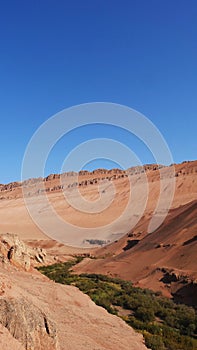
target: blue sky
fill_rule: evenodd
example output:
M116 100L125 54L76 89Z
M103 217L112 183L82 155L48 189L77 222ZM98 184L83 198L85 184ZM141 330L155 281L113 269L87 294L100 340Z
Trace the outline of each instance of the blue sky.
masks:
M20 179L21 164L26 146L30 138L39 126L51 116L64 108L83 103L100 101L119 103L135 109L147 116L159 129L165 138L171 150L175 162L196 159L197 101L197 0L149 0L95 1L31 0L0 0L0 120L1 126L0 149L1 168L0 175L0 184ZM75 133L57 145L57 156L52 154L47 163L46 172L58 172L61 160L66 155L68 142L74 146L90 137L95 132L87 128ZM136 141L132 138L129 145L143 163L153 162L152 156ZM124 143L125 136L114 129L108 131L116 139ZM107 137L107 130L101 128L96 131L95 137ZM111 165L101 160L94 163L90 168Z

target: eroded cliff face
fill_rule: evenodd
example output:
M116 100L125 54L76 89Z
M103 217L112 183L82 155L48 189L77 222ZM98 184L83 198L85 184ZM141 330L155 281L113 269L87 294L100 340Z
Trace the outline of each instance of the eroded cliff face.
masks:
M141 335L137 333L123 321L119 318L113 315L109 314L102 308L95 305L88 296L83 294L76 287L57 284L49 280L31 267L31 261L32 257L30 257L30 268L27 272L26 265L27 256L31 255L28 247L15 236L11 235L2 235L0 241L0 254L1 258L0 265L0 349L5 350L9 349L22 350L115 350L143 350L147 349ZM7 256L10 251L10 247L14 240L15 246L15 250L20 252L19 257L16 264L15 258Z
M14 288L11 275L21 271L29 271L33 269L32 265L43 264L47 261L45 249L31 248L19 239L17 235L8 233L6 234L0 235L0 256L2 271L0 282L0 321L1 327L6 329L9 333L10 339L14 338L24 349L33 350L41 349L58 350L59 348L57 337L57 331L55 323L38 307L35 305L26 297L22 294L14 296ZM6 350L7 343L4 341L1 345L1 349L5 348ZM3 276L10 272L9 282L5 276ZM4 334L5 330L1 332Z
M14 265L21 267L28 271L31 266L32 262L34 266L38 264L43 264L45 263L47 259L45 250L41 248L32 248L23 243L18 237L17 235L8 233L6 234L0 235L0 258L2 262L10 262Z

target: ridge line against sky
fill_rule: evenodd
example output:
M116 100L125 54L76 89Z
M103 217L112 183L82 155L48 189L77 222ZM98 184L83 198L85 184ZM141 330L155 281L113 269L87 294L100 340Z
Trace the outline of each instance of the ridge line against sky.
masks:
M140 168L141 167L148 166L152 166L156 165L156 163L146 163L148 164L137 165L137 164L132 166L128 168L123 168L119 166L115 168L98 168L92 167L92 170L88 170L85 168L80 171L86 171L93 174L93 171L105 170L108 171L115 171L117 170L126 171L130 169ZM24 180L17 181L17 180L9 182L10 183L1 183L0 185L8 185L12 183L19 182L23 183L23 181L26 181L34 179L44 179L50 176L51 175L60 175L60 176L66 173L72 173L79 174L79 172L71 170L70 171L66 171L61 173L54 173L54 172L46 174L46 176L42 177L36 177L28 178ZM196 158L196 160L188 161L184 161L180 163L173 163L172 165L176 165L180 165L185 163L189 163L196 162L197 160ZM157 164L159 166L165 167L169 167L172 166L170 165ZM97 173L94 174L97 175Z
M6 2L0 0L0 42L1 46L0 67L0 120L1 124L0 155L1 162L0 183L6 183L20 179L22 159L29 139L39 126L54 114L65 108L82 103L97 102L112 102L128 106L142 113L152 121L164 136L170 148L175 163L196 159L197 101L197 2L193 0L159 1L155 0L107 1L65 1L11 0ZM88 139L91 133L95 137L106 137L110 135L124 143L126 135L114 129L87 129L79 130L61 140L53 151L46 165L46 174L59 172L62 160L66 155L70 148ZM155 162L153 157L135 137L127 138L127 144L137 155L143 164ZM97 168L112 165L101 160L88 166Z

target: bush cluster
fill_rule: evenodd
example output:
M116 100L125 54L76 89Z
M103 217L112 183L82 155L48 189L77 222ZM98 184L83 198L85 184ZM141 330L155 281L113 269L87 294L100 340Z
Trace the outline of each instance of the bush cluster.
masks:
M37 268L44 274L56 282L64 284L71 284L77 287L83 292L89 295L96 304L105 308L108 312L119 315L119 311L118 307L123 310L127 310L127 316L121 316L128 324L143 334L147 347L153 350L197 350L197 314L194 308L181 304L175 304L172 300L165 298L160 295L149 290L134 287L131 282L98 274L85 274L77 275L72 273L72 267L83 259L79 257L74 260L45 267Z

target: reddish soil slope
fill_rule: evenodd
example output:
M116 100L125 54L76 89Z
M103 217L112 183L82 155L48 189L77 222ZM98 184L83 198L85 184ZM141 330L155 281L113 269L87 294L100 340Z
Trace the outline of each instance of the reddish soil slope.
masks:
M133 280L137 285L163 291L166 296L174 293L177 298L184 300L186 288L192 303L194 299L193 291L196 287L197 271L196 257L197 249L197 227L196 223L197 211L196 207L197 199L197 160L174 165L174 171L175 190L171 207L167 217L161 226L154 232L148 234L148 227L159 198L161 185L159 167L163 174L173 167L162 167L155 165L147 165L143 168L137 167L123 171L116 169L110 171L101 169L91 173L83 171L78 174L71 173L63 175L63 185L69 190L68 195L74 198L76 194L75 189L80 190L81 196L94 203L99 197L98 184L102 185L102 193L106 202L111 198L113 185L115 189L115 196L108 207L95 214L83 212L72 207L65 198L61 186L60 175L53 174L44 179L32 179L27 181L29 192L29 197L38 204L44 221L57 232L57 227L51 219L49 212L42 202L40 183L44 184L44 189L50 203L63 220L89 230L97 228L98 235L102 226L114 221L116 217L121 216L127 206L130 194L129 179L131 183L132 209L116 224L112 224L110 234L118 236L116 241L105 247L93 250L91 245L86 249L68 247L49 238L37 227L30 217L23 201L21 183L14 183L6 185L0 185L0 233L11 232L16 233L31 246L40 246L46 249L51 255L56 255L61 259L66 259L71 255L78 253L90 253L98 258L94 260L86 260L76 267L76 272L96 272L117 275L123 278ZM149 193L147 203L142 189L145 179L145 175L148 180ZM144 205L144 212L138 223L132 228L132 220L138 216L138 210ZM163 202L167 201L170 194L168 184L163 190ZM72 240L75 233L75 226L67 233Z
M79 273L85 272L88 273L102 273L120 277L124 279L132 280L137 285L155 290L161 290L165 295L169 296L175 292L177 300L184 300L184 292L183 288L185 285L185 296L191 304L197 305L197 294L193 293L197 285L197 265L196 261L197 247L197 200L192 202L171 210L163 224L154 232L146 235L141 239L137 232L130 233L120 241L109 246L101 249L97 252L98 259L95 260L87 259L74 268ZM144 227L142 222L140 228ZM191 286L186 288L186 284Z

